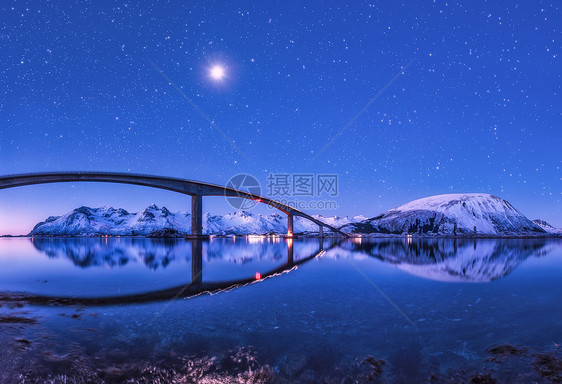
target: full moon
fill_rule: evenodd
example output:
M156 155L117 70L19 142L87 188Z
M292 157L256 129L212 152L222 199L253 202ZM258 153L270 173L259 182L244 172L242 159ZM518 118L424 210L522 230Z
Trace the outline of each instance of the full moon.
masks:
M214 65L210 70L210 76L215 80L221 80L225 75L225 68L219 65Z

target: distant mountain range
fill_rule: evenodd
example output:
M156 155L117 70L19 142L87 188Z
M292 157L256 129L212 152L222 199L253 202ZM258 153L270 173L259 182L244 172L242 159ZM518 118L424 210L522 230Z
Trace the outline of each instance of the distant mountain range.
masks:
M160 208L154 204L137 213L130 213L123 209L118 209L111 207L91 208L83 206L61 216L52 216L43 222L38 223L29 234L35 236L142 236L165 237L181 236L191 233L191 214L183 212L172 213L164 207ZM287 233L287 221L286 216L275 213L267 215L241 211L224 215L214 215L206 214L204 218L203 233L216 235L283 234ZM365 220L364 215L352 218L335 216L331 217L316 215L318 219L333 226L338 227L354 222ZM295 218L294 225L294 233L318 233L317 225L305 219Z
M531 236L555 236L562 235L562 231L541 220L531 221L508 202L498 197L487 194L447 194L419 199L390 210L376 217L368 218L363 216L345 217L315 215L317 219L349 233L358 234L390 235L405 234L428 236L488 236L492 237ZM37 224L29 234L33 236L141 236L164 237L182 236L191 233L191 213L179 212L173 213L164 207L161 208L153 204L140 212L133 213L107 206L99 208L80 207L62 216L52 216ZM224 215L204 215L203 233L216 235L283 234L287 232L287 221L285 216L275 213L267 215L241 211ZM293 229L296 234L316 234L319 226L304 219L296 218Z

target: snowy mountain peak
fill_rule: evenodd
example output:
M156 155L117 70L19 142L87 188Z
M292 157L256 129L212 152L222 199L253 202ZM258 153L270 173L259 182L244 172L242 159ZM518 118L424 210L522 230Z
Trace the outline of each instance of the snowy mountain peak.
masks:
M466 204L478 205L483 204L487 206L506 205L514 209L508 202L498 197L489 194L479 193L467 193L463 194L449 194L437 195L419 199L410 202L402 205L390 211L426 210L429 209L445 209L460 204L466 207Z
M476 235L499 236L514 236L544 234L545 230L527 218L507 201L493 195L482 193L466 193L464 194L449 194L433 196L415 200L388 211L376 217L342 228L354 232L406 234L445 235Z
M254 215L250 212L243 210L237 210L239 211L235 211L234 214L235 216L244 217L253 217Z

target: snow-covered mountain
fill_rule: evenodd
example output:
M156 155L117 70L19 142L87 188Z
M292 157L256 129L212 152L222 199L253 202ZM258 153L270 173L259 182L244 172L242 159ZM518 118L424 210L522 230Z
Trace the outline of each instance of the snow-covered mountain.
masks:
M562 228L556 228L549 223L543 220L537 219L536 219L532 221L547 232L555 234L562 234Z
M38 223L29 234L35 236L100 236L105 235L118 236L145 236L167 228L185 235L191 233L191 214L183 212L172 213L164 207L160 208L154 204L137 213L130 213L125 210L108 207L95 208L81 207L61 216L52 216L43 222ZM287 232L287 221L286 216L275 213L267 215L259 214L243 211L222 215L215 215L205 214L203 230L204 234L225 235L268 234L283 234ZM335 216L331 217L326 217L319 215L318 219L337 227L366 219L363 215L352 218ZM318 232L318 226L310 221L296 217L294 221L294 233L313 233Z
M353 223L343 226L342 230L349 232L362 233L420 234L433 235L453 235L466 236L471 235L504 236L542 235L547 234L544 229L526 217L508 202L496 196L485 194L468 193L470 194L446 194L419 199L390 210L376 217L357 223Z
M153 204L142 211L137 213L130 213L123 209L116 209L112 207L91 208L83 206L61 216L52 216L37 224L30 233L30 235L61 236L117 235L146 235L163 228L173 228L182 232L190 229L191 223L191 215L181 214L173 214L164 207L160 208Z
M532 236L561 235L562 231L554 228L547 223L539 220L531 221L505 200L488 194L450 194L428 197L410 202L370 219L363 216L349 217L332 217L316 216L319 220L350 233L396 234L478 236ZM191 213L179 212L173 213L164 207L160 208L154 204L137 213L130 213L125 210L108 207L95 208L81 207L61 216L51 217L35 226L29 235L38 236L98 236L102 235L139 236L175 234L182 236L191 233ZM267 215L242 211L224 215L211 215L207 213L204 217L203 232L208 235L283 234L287 232L287 220L285 215L274 213ZM307 220L295 216L294 233L318 233L317 225Z

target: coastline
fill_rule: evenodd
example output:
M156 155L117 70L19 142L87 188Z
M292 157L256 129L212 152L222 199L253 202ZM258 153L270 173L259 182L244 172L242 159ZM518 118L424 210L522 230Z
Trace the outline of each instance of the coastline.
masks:
M0 238L67 238L71 239L82 238L119 238L142 239L182 239L186 240L203 239L219 239L242 238L285 239L315 239L334 238L343 239L348 238L353 239L370 238L387 238L410 239L461 239L465 240L476 239L562 239L562 234L556 233L527 234L521 235L512 234L506 235L493 235L481 234L461 235L439 234L390 234L380 233L358 234L349 234L349 238L336 234L325 234L322 236L311 234L295 234L291 236L278 234L272 235L253 234L231 235L211 235L193 236L189 235L183 236L161 236L139 235L37 235L0 235Z

